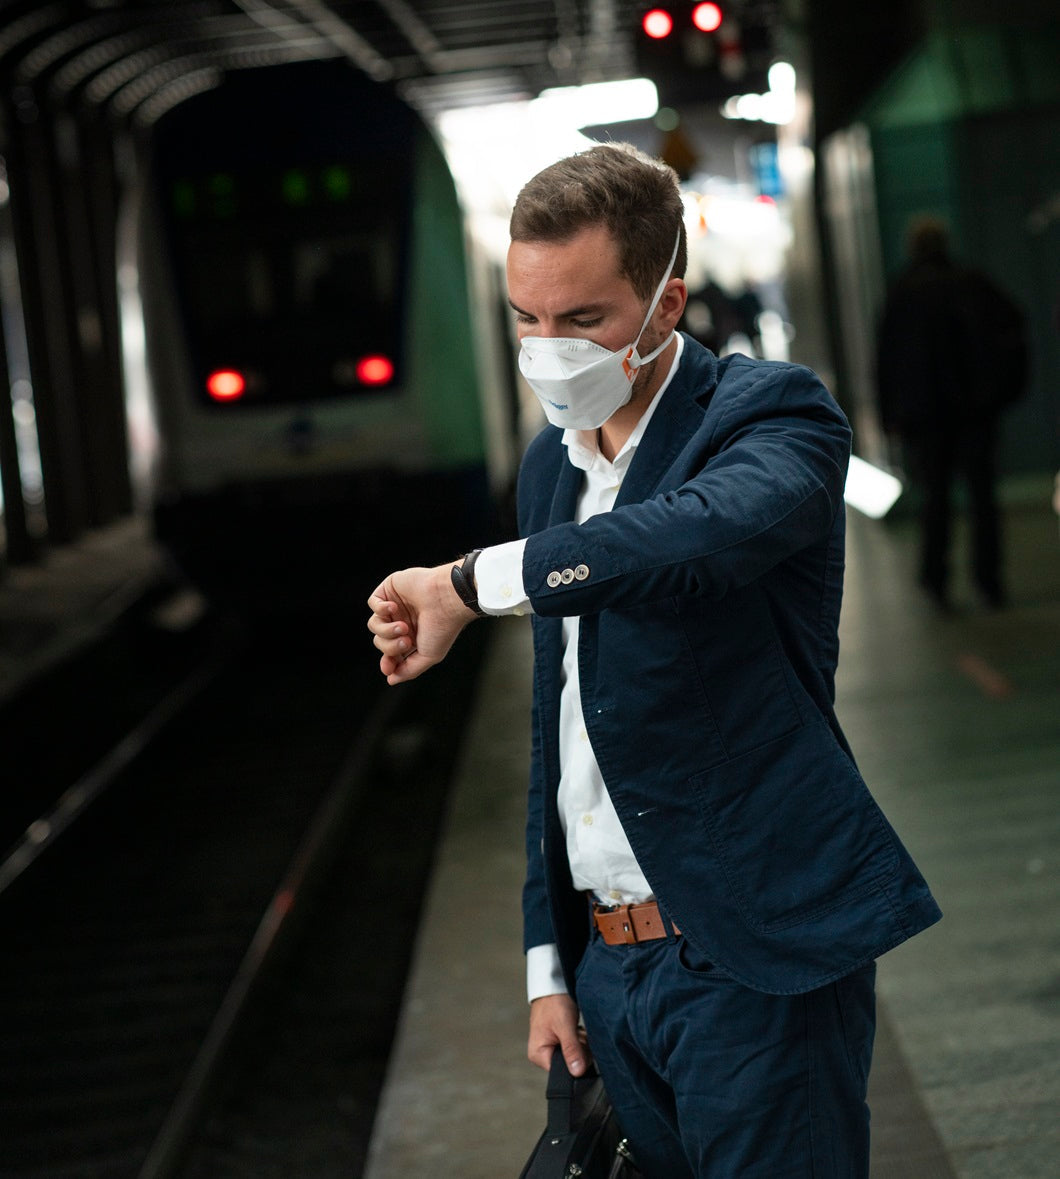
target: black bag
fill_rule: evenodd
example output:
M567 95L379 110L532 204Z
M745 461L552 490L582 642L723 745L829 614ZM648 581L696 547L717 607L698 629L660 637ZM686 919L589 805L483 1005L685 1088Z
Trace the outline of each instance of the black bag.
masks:
M583 1077L576 1078L570 1075L560 1049L555 1048L546 1090L548 1104L547 1125L520 1175L520 1179L641 1179L615 1118L601 1078L592 1065Z

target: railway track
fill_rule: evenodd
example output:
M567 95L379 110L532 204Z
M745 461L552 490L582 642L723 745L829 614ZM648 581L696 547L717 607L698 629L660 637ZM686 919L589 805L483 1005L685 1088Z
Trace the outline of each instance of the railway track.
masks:
M408 690L381 692L363 630L321 623L309 629L262 629L218 653L217 635L202 635L197 664L172 668L154 703L142 700L133 724L143 739L121 735L77 780L93 779L96 792L45 854L32 859L0 896L0 1177L151 1179L169 1176L357 1175L363 1162L469 692L481 654L478 643ZM97 698L119 695L112 658L100 660ZM78 758L55 759L70 773ZM131 756L112 756L124 740Z

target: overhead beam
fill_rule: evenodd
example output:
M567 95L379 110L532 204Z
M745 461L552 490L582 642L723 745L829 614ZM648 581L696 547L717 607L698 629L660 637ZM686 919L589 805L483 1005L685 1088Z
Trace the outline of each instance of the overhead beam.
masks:
M339 51L374 80L384 82L392 80L394 73L391 63L381 55L358 33L320 0L290 0L290 6L303 15L308 25L330 41ZM278 31L278 36L288 37L281 23L284 16L266 0L236 0L240 8L254 20Z

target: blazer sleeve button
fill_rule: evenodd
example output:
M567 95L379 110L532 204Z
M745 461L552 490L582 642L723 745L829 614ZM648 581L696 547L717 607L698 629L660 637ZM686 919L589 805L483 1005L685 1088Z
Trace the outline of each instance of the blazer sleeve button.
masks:
M589 578L590 571L588 566L584 564L579 564L574 570L574 578L579 581L583 581Z
M548 586L552 588L558 587L561 583L562 579L561 575L558 571L552 570L547 576L546 581Z
M565 568L560 575L563 584L568 585L574 581L575 577L574 571L570 568Z

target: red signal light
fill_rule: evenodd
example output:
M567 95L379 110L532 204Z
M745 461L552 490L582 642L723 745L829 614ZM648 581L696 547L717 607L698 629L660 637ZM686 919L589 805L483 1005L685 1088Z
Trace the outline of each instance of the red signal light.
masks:
M359 382L366 385L375 386L380 386L388 384L392 381L395 371L394 363L386 356L378 354L363 356L356 363L356 375Z
M701 31L710 33L717 30L721 25L723 18L722 10L717 3L697 3L692 12L692 24Z
M220 369L211 373L206 380L206 387L209 394L215 401L226 402L236 400L242 396L246 387L246 382L244 376L236 370L228 369Z
M670 13L664 9L654 8L645 13L642 19L642 28L645 34L652 39L659 40L666 38L672 31L674 22Z

